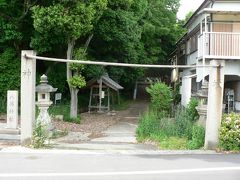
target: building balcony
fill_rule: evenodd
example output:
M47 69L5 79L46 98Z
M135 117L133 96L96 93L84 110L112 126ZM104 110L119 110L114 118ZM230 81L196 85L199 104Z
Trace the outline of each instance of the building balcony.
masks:
M204 32L203 34L199 35L198 42L198 59L236 59L234 60L240 59L240 33L217 32Z

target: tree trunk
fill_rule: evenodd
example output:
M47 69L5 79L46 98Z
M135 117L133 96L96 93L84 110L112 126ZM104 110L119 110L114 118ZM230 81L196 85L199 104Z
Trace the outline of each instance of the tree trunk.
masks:
M71 107L70 112L70 117L72 118L76 118L78 113L78 92L79 90L75 88L71 88L70 92L71 94L71 105L70 103Z
M77 118L78 110L77 112L78 108L78 92L79 90L75 88L71 87L71 86L68 82L71 97L70 108L70 117L73 118ZM68 42L67 57L68 60L72 59L73 52L75 41L74 39L73 39ZM67 81L72 78L73 74L73 73L69 66L69 63L67 63Z

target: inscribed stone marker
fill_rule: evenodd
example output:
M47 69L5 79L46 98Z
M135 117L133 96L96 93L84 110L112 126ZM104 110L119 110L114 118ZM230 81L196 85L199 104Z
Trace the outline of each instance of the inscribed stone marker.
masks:
M7 94L7 128L9 128L16 129L18 126L18 91L8 91Z

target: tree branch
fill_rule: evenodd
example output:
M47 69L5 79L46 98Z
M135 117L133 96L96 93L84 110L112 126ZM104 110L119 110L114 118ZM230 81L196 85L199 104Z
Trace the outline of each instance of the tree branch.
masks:
M88 38L86 42L84 47L85 47L84 51L84 55L86 53L90 43L94 35L95 34L91 34Z

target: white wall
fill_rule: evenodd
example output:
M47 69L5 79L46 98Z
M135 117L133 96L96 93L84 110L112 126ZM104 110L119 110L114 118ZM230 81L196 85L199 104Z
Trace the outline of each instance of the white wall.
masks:
M187 58L187 63L188 65L192 65L197 63L198 52L197 51L193 53L188 55Z
M240 7L240 3L239 2L235 2L231 1L233 2L226 1L224 2L215 2L213 6L214 9L220 9L231 10L235 10L233 9L237 10L238 9L239 11Z
M236 75L240 76L240 60L226 60L225 69L224 74L227 75Z

